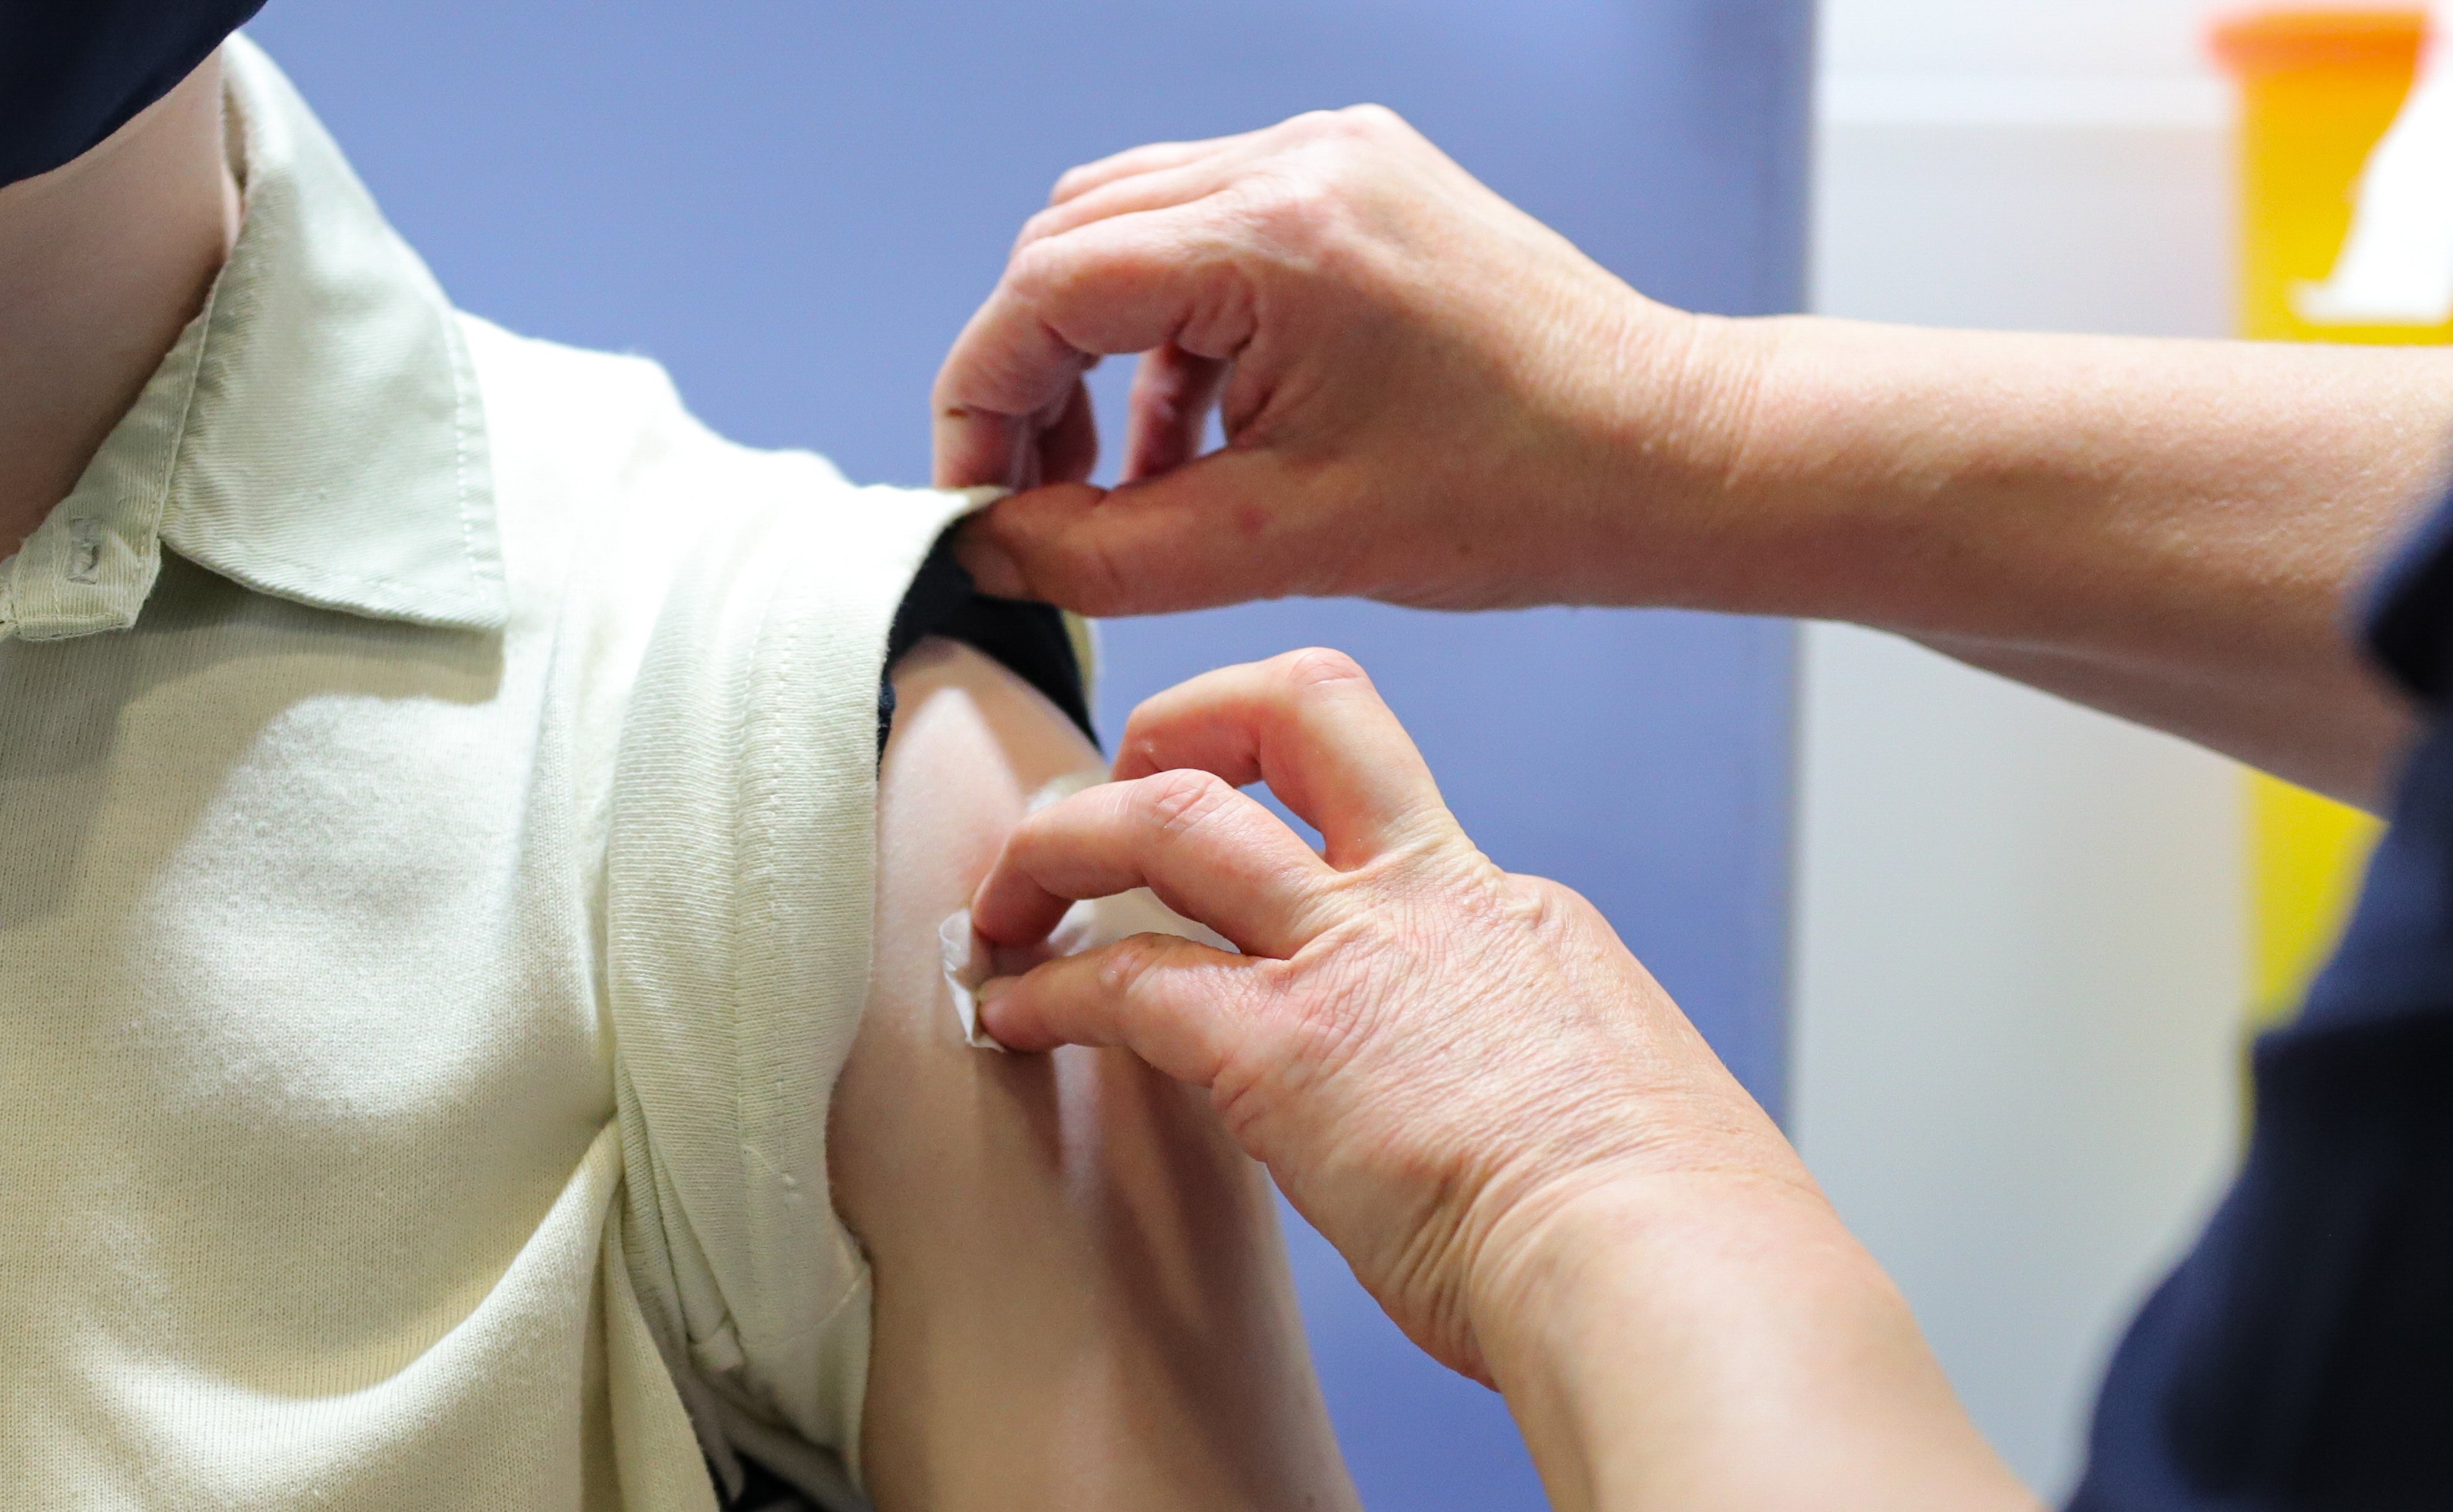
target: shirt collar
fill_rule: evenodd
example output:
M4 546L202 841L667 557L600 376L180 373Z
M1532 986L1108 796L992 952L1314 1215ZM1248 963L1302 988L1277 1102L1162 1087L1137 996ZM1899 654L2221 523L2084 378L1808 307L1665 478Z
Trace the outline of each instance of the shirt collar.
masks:
M244 37L226 44L227 94L247 208L237 244L199 312L65 499L0 569L0 638L56 639L132 626L153 585L164 545L198 565L269 595L361 615L467 629L501 629L508 616L486 427L469 353L454 313L426 267L387 223L329 136L278 68Z

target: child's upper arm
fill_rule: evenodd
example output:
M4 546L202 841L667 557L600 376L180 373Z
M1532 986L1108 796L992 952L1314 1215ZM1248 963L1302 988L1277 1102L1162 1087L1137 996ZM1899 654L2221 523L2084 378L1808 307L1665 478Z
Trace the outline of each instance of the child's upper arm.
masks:
M1123 1053L1069 1049L1046 1057L1008 1056L964 1046L942 980L937 927L968 895L1035 790L1099 761L1063 714L1003 667L967 647L931 640L895 671L899 711L882 769L875 973L863 1025L834 1096L828 1152L837 1208L869 1253L875 1283L874 1333L861 1442L866 1482L880 1509L1346 1507L1354 1504L1309 1364L1265 1175L1235 1149L1200 1094L1166 1082Z

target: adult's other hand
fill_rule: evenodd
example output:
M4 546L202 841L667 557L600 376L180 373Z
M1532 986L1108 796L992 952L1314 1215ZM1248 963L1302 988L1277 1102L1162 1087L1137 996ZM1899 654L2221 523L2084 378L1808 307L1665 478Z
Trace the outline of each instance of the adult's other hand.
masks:
M1274 1172L1293 1203L1350 1258L1366 1284L1417 1343L1454 1368L1487 1379L1474 1327L1475 1296L1494 1248L1532 1218L1619 1178L1709 1172L1812 1190L1776 1129L1589 903L1556 883L1505 873L1477 849L1446 809L1421 756L1365 674L1343 654L1313 649L1205 675L1144 704L1126 728L1113 782L1041 810L1016 829L976 896L973 924L991 942L1025 945L1045 936L1071 902L1144 886L1237 944L1241 956L1168 936L1142 936L987 985L981 1013L1002 1044L1030 1051L1067 1042L1127 1045L1170 1076L1207 1087L1234 1135ZM1261 780L1323 834L1324 855L1238 787Z
M1741 406L1746 363L1718 352L1727 327L1656 306L1471 177L1389 110L1366 107L1306 115L1244 137L1141 148L1067 173L1022 233L1001 283L955 345L935 385L937 481L948 487L1001 483L1028 490L992 508L967 529L962 554L986 589L1106 615L1163 611L1286 595L1357 595L1439 608L1626 600L1679 580L1681 512L1701 527L1730 428L1715 418ZM1105 354L1145 352L1133 395L1122 487L1109 493L1086 485L1099 448L1084 371ZM1221 410L1227 446L1198 454L1211 410Z
M1410 1337L1441 1361L1506 1390L1558 1506L2032 1506L1961 1414L1898 1295L1841 1225L1784 1139L1595 909L1566 887L1504 872L1477 850L1446 809L1419 753L1361 670L1341 654L1314 649L1208 674L1144 704L1126 729L1114 782L1040 810L1016 828L973 899L973 925L993 943L1023 946L1047 934L1072 901L1145 886L1235 943L1241 955L1167 936L1143 936L985 985L980 1010L989 1031L1017 1051L1071 1043L1127 1046L1166 1073L1207 1088L1226 1123ZM1258 780L1322 832L1320 853L1238 787Z
M1477 182L1387 111L1365 107L1213 142L1144 148L1069 173L1024 232L1000 285L956 343L936 386L939 481L1022 487L967 527L961 550L985 588L1109 615L1294 595L1360 596L1430 607L1635 604L1859 623L1907 635L1981 666L2198 742L2352 802L2374 803L2413 732L2410 711L2343 630L2376 563L2420 502L2442 496L2453 395L2445 352L1927 330L1795 316L1732 320L1685 314L1648 301ZM1144 351L1121 487L1087 487L1097 445L1083 370L1101 354ZM1197 454L1212 408L1222 408L1227 446Z

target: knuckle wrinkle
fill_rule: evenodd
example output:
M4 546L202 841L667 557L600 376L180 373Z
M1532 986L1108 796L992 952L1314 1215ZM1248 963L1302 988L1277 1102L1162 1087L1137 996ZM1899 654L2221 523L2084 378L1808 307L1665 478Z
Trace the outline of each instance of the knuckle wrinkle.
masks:
M1025 240L1017 247L1009 260L1005 281L1007 288L1016 297L1027 303L1036 304L1047 293L1059 276L1059 256L1048 240Z
M1017 238L1017 249L1028 247L1047 239L1050 228L1059 222L1062 211L1058 207L1049 207L1034 213L1025 221Z
M1188 769L1167 772L1152 780L1148 801L1155 826L1164 834L1180 834L1198 826L1215 810L1229 791L1222 779L1209 772Z
M1310 176L1291 173L1276 176L1254 200L1259 212L1259 222L1277 240L1294 246L1309 245L1330 227L1339 209L1335 196L1326 186Z
M1122 1000L1133 997L1151 974L1163 965L1167 943L1161 936L1143 934L1126 938L1109 948L1100 966L1101 986L1110 998Z
M1283 669L1287 682L1299 690L1306 691L1350 683L1368 683L1367 675L1359 664L1346 653L1327 647L1310 647L1288 653L1284 660Z

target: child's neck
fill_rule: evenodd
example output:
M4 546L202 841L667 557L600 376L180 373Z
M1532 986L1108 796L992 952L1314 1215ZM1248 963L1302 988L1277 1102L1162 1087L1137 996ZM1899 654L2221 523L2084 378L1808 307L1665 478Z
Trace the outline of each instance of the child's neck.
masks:
M94 452L133 401L202 302L236 238L240 203L224 147L219 57L216 53L175 90L94 149L54 171L0 189L0 559L11 554L72 487Z

